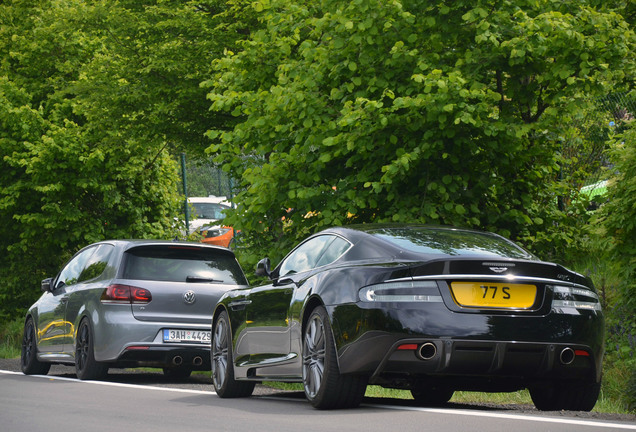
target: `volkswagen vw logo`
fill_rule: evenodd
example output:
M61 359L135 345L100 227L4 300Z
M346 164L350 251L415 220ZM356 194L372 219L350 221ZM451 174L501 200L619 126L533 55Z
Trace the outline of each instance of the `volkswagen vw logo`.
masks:
M190 291L185 292L183 296L183 299L186 304L191 304L195 303L196 299L195 293L193 291L189 290Z

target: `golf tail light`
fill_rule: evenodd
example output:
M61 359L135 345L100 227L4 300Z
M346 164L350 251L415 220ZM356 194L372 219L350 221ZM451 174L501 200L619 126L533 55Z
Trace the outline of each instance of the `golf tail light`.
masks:
M131 303L148 303L152 300L152 296L149 290L143 288L131 287Z
M359 298L361 302L426 302L431 303L443 302L436 281L405 281L403 282L391 282L371 285L363 288L359 291Z
M579 312L584 310L600 312L601 310L601 306L598 295L594 292L588 289L564 286L553 286L553 296L552 307L554 312L565 314L579 314Z
M120 284L114 284L107 287L102 294L101 299L101 303L122 303L131 304L148 303L152 300L152 296L149 290L142 288Z

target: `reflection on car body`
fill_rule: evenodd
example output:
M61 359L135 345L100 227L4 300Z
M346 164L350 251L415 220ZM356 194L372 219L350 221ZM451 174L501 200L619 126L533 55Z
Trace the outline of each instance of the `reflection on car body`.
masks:
M29 308L25 321L21 360L23 372L27 374L45 374L54 363L74 365L79 379L93 379L103 377L110 367L160 366L168 376L187 377L194 370L209 370L210 321L212 308L225 291L247 285L247 281L233 253L227 249L196 243L141 240L112 240L90 245L78 252L63 268L55 278L45 279L42 283L43 296Z
M543 262L515 244L495 234L455 228L371 224L329 229L311 236L291 251L273 271L266 258L257 265L257 274L270 276L271 284L225 292L214 312L212 343L212 373L216 392L222 397L249 396L256 381L268 380L302 382L309 401L317 408L335 408L359 405L367 384L410 390L415 400L423 405L447 402L456 390L505 392L528 388L536 406L543 410L591 410L599 395L603 349L603 317L598 297L589 279L554 263Z

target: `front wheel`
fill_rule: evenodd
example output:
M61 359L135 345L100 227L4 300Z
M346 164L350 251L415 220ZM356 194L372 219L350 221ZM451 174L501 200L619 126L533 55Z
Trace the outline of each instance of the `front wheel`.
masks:
M340 375L335 346L327 313L324 307L320 306L312 311L303 333L303 340L302 355L303 359L302 376L305 393L308 400L316 409L330 409L356 407L361 403L366 389L367 377L355 375Z
M30 317L25 324L22 341L21 352L21 370L26 375L45 375L50 371L51 364L49 363L40 362L37 358L37 348L35 326L33 321Z
M212 331L213 336L211 350L211 371L213 383L218 396L222 398L230 398L247 397L251 395L255 386L255 382L243 381L238 381L234 379L232 346L231 339L231 334L227 312L223 310L214 323Z
M529 388L529 390L532 401L537 409L543 411L558 411L562 410L579 411L591 411L595 405L600 394L601 382L594 382L565 381L561 382L554 382L546 385Z
M80 324L77 334L76 340L75 361L76 375L81 380L94 380L103 378L108 373L108 367L103 363L96 361L94 355L94 341L92 329L88 319L83 319Z

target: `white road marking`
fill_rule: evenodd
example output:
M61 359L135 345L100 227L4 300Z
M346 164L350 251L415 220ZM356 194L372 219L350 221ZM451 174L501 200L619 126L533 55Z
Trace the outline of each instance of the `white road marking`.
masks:
M143 389L147 389L165 391L178 392L194 394L202 394L207 395L216 394L213 390L209 391L205 391L188 389L183 389L151 386L135 384L131 384L102 381L95 381L87 380L83 381L76 378L59 377L55 376L41 375L28 375L32 377L43 378L51 380L70 381L74 382L94 384L108 386ZM24 375L20 372L0 370L0 373L19 375Z
M382 405L369 405L367 406L379 407L387 409L400 410L409 410L443 414L464 415L469 416L519 420L552 423L567 424L581 426L585 426L620 429L636 430L636 424L616 423L611 423L599 421L593 421L564 418L530 416L515 414L498 413L463 410L427 408L411 407L402 407Z

